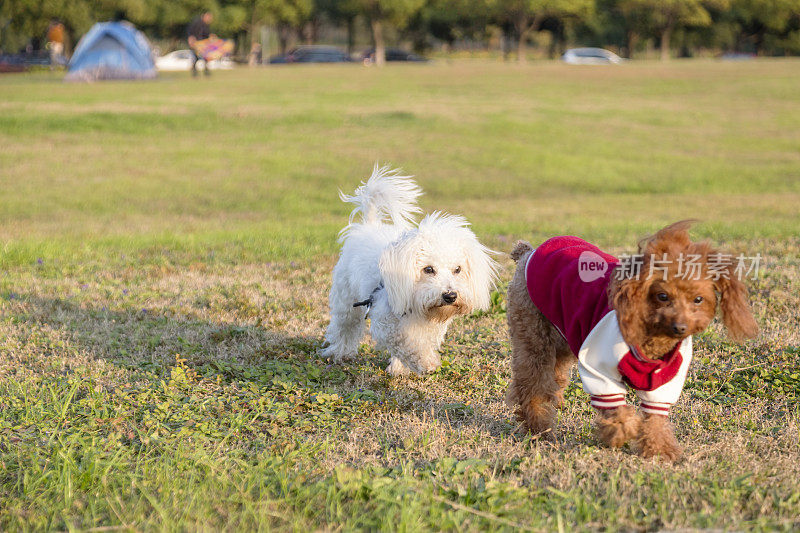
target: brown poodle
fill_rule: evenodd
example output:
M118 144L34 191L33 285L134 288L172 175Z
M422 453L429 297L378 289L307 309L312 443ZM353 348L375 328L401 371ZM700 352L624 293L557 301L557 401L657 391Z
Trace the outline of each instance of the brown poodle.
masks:
M558 237L547 241L534 250L528 242L518 242L510 255L518 264L508 292L508 319L513 349L512 380L506 400L533 434L552 435L557 407L561 404L572 366L577 363L581 380L596 410L595 429L597 437L610 447L620 447L633 438L643 457L661 456L674 461L682 454L668 420L669 408L679 397L692 355L691 336L707 328L719 307L725 327L735 340L756 336L758 330L750 309L747 292L732 257L713 250L708 242L692 242L688 233L691 220L670 225L639 243L639 253L622 262L576 237ZM641 416L625 400L628 387L639 396Z

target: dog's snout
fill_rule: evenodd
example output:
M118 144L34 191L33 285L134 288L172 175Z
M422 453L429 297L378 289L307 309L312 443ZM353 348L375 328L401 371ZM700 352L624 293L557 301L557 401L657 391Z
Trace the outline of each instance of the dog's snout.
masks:
M450 304L456 301L457 297L457 293L454 291L443 292L442 297L443 301L449 304Z
M687 330L687 325L683 323L675 323L672 325L672 329L674 333L680 335L684 334Z

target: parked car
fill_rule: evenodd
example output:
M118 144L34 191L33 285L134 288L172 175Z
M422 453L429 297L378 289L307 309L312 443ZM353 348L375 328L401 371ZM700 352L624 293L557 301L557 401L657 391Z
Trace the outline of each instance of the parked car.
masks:
M32 67L37 67L50 66L51 60L49 53L46 51L37 51L35 52L12 54L0 54L0 73L7 72L22 72L28 70ZM66 60L62 59L60 66L66 65Z
M193 51L186 49L171 52L155 59L155 64L158 71L186 71L191 70L194 57ZM233 68L233 62L229 57L224 57L217 60L210 61L208 65L209 69L214 70L225 70Z
M393 48L387 48L385 51L386 57L386 61L399 61L422 62L427 62L427 59L413 53L407 52L401 49ZM370 64L374 62L375 58L375 49L369 49L362 53L361 58L364 64Z
M720 59L727 61L746 61L756 59L758 55L751 53L745 53L729 52L721 55Z
M602 64L619 64L625 61L624 59L610 51L600 48L576 48L567 50L563 55L561 59L566 63L571 64L595 65Z
M272 64L297 63L326 63L351 62L352 60L349 55L335 47L325 46L303 46L294 49L285 55L272 56L268 62Z

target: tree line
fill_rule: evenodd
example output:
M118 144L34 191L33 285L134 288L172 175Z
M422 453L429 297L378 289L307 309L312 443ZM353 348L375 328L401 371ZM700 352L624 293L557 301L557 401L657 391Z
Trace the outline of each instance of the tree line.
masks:
M800 0L0 0L0 49L14 52L33 38L41 38L52 18L62 21L74 42L97 21L126 18L155 39L184 39L186 26L193 17L208 9L215 15L213 30L220 35L236 37L239 43L258 41L260 28L268 26L276 30L283 50L292 42L315 43L319 26L324 25L346 28L350 48L357 27L367 27L376 50L376 62L383 63L387 34L422 51L436 43L451 47L461 42L487 42L491 35L500 35L505 53L524 63L530 41L545 32L550 35L550 55L555 55L568 44L606 46L630 58L650 42L659 48L662 60L674 55L691 55L700 49L761 55L800 55Z

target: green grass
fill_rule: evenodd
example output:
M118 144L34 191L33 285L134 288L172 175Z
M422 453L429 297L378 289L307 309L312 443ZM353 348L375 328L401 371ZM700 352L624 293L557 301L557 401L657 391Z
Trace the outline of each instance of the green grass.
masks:
M208 81L172 74L152 83L63 84L52 74L0 76L0 488L0 530L371 529L413 531L422 529L645 530L696 528L795 530L800 527L800 266L800 99L800 61L634 63L617 68L585 68L543 63L521 66L469 61L372 69L355 66L323 66L219 72ZM464 214L485 243L506 253L516 238L537 239L564 233L580 234L615 252L632 251L638 238L679 218L700 218L693 233L762 259L762 275L750 287L762 335L744 344L731 343L717 323L695 341L696 358L673 420L686 457L676 465L641 460L629 451L604 450L591 435L588 400L575 382L569 387L555 445L522 434L503 401L509 370L503 298L498 292L492 311L455 322L443 349L444 367L432 376L391 379L384 371L388 357L365 343L356 362L336 367L315 357L327 320L327 291L337 248L336 235L349 214L336 191L351 191L377 161L393 163L416 175L425 192L422 207ZM510 278L510 261L504 255L501 288Z

